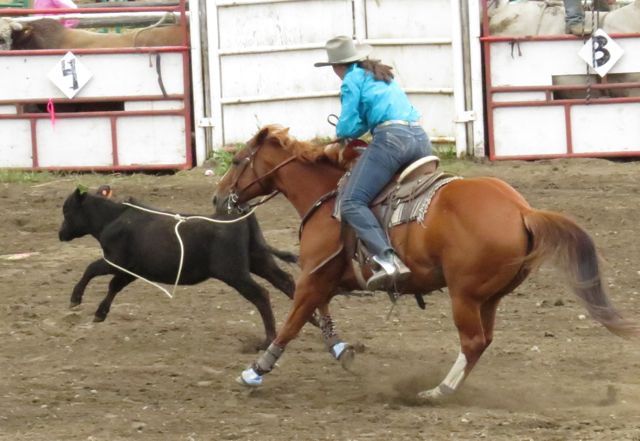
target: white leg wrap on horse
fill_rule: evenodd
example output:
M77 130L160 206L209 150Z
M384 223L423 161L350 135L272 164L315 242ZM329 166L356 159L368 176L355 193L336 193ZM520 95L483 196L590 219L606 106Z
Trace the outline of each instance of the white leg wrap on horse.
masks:
M256 363L257 371L261 373L266 373L271 371L282 354L285 349L272 343L259 358Z
M453 366L441 384L433 389L421 392L417 395L421 398L437 399L455 392L464 379L467 362L466 356L461 351Z
M335 359L339 359L342 354L344 351L348 346L348 344L344 342L338 342L332 346L330 350Z
M244 370L237 379L238 382L247 386L255 387L261 385L263 380L263 375L271 371L282 354L285 349L272 343L267 349L252 366Z

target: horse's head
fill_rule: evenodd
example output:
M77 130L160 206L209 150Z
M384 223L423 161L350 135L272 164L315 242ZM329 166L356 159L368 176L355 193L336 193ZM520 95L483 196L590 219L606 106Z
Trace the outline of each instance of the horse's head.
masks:
M221 179L217 186L216 192L213 198L213 203L217 213L237 212L243 204L258 196L271 194L278 191L275 180L278 172L283 166L295 159L295 154L283 148L289 141L288 129L275 125L264 126L241 150L235 154L229 169Z

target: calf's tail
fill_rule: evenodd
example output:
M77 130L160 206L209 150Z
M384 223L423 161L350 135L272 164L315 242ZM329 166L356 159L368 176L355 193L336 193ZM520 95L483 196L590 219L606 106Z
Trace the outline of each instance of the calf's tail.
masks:
M298 256L295 254L277 249L269 245L263 235L255 214L253 214L247 218L249 229L251 247L261 250L265 248L270 253L282 260L289 263L298 263Z
M269 245L266 245L269 252L273 254L273 255L286 262L291 263L297 263L298 261L298 257L296 254L285 251L282 251L275 248Z
M550 258L555 258L560 269L569 276L571 287L575 295L581 299L592 318L599 322L614 334L624 337L640 337L640 326L623 318L613 306L604 289L601 276L598 257L594 243L590 235L573 221L562 214L537 210L532 210L523 215L524 224L532 239L532 249L525 259L525 264L528 269L535 269L544 261Z

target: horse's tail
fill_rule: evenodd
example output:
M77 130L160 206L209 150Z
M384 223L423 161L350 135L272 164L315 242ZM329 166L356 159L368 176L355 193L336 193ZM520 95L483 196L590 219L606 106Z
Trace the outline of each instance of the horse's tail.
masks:
M594 242L587 232L566 216L556 213L536 210L532 210L523 215L525 226L532 237L532 249L525 259L525 268L532 270L536 268L545 260L549 258L555 258L562 270L570 276L571 286L574 292L583 302L591 317L598 321L614 334L624 337L640 337L640 326L625 319L619 314L610 301L603 287L599 266L599 261Z

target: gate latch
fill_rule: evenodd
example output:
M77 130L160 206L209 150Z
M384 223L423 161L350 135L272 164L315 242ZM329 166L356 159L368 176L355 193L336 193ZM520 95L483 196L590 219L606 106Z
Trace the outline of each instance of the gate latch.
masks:
M460 113L454 122L459 123L464 123L477 120L476 119L476 113L473 111L465 111L461 113Z
M207 117L202 117L204 118L200 118L198 122L198 127L206 128L209 127L214 127L214 123L213 118Z

